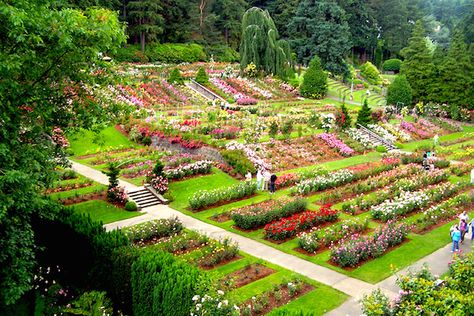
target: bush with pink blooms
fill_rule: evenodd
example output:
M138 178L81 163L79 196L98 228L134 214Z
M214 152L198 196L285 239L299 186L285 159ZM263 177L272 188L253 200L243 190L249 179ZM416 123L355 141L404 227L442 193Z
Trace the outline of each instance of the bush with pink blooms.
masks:
M394 222L388 222L386 225L380 228L371 236L360 236L356 234L352 235L345 239L340 240L339 243L331 248L331 261L342 267L346 267L349 266L354 267L362 261L378 257L384 254L388 249L401 243L404 241L409 231L409 226L405 224L397 224Z
M165 193L169 189L168 184L169 186L168 180L166 177L160 176L155 176L154 175L150 181L150 185L153 186L151 187L161 194Z
M353 154L354 150L348 146L342 141L335 136L334 134L327 133L317 134L317 138L322 139L329 147L334 148L340 153L344 156L349 156Z

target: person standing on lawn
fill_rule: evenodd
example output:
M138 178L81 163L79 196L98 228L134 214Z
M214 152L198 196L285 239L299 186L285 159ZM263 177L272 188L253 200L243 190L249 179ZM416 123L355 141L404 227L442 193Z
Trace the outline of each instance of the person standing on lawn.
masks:
M270 192L272 195L275 191L276 189L276 183L275 185L277 177L275 174L272 174L270 178Z
M256 176L257 184L257 190L260 190L262 187L263 175L261 169L258 169Z
M459 242L461 238L461 233L457 225L451 234L451 237L453 242L452 251L450 252L455 252L459 251Z
M269 189L269 184L271 176L270 172L266 170L265 171L263 175L264 182L263 189L264 191Z
M461 234L461 238L460 242L463 243L465 234L466 234L467 230L467 223L465 219L462 219L459 226Z

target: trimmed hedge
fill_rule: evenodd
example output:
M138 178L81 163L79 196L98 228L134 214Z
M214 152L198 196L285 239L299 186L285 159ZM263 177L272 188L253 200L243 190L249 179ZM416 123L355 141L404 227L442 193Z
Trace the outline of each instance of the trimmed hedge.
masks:
M390 71L399 72L400 70L401 65L402 61L400 59L395 59L389 59L383 62L382 69L385 71Z
M174 63L189 62L206 61L206 55L202 46L194 43L190 44L172 44L168 43L166 44L155 44L149 45L146 54L150 62L157 62Z

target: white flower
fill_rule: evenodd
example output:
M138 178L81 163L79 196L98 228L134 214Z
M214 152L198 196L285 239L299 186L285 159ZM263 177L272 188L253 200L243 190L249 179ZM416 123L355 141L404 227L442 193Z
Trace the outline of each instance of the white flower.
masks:
M222 305L222 302L219 302L217 306L218 309L220 309Z
M194 295L192 299L194 301L195 301L199 300L200 296L198 295Z
M223 302L227 307L228 303L228 300L224 300Z
M220 295L224 295L224 291L220 290L219 290L216 292Z

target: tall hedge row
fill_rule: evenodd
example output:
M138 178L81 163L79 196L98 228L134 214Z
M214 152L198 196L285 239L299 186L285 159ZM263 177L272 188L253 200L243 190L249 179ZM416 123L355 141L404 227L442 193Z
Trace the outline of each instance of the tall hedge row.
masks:
M207 57L202 45L192 43L188 44L172 44L168 43L166 44L154 44L148 45L144 54L141 53L139 46L135 45L130 45L124 48L119 49L112 57L119 62L154 62L173 63L190 62L205 61Z
M143 251L138 259L133 263L131 277L133 314L142 316L165 315L188 316L191 308L192 298L195 294L201 294L202 282L204 279L197 268L186 263L175 260L171 254L162 252L157 252Z

